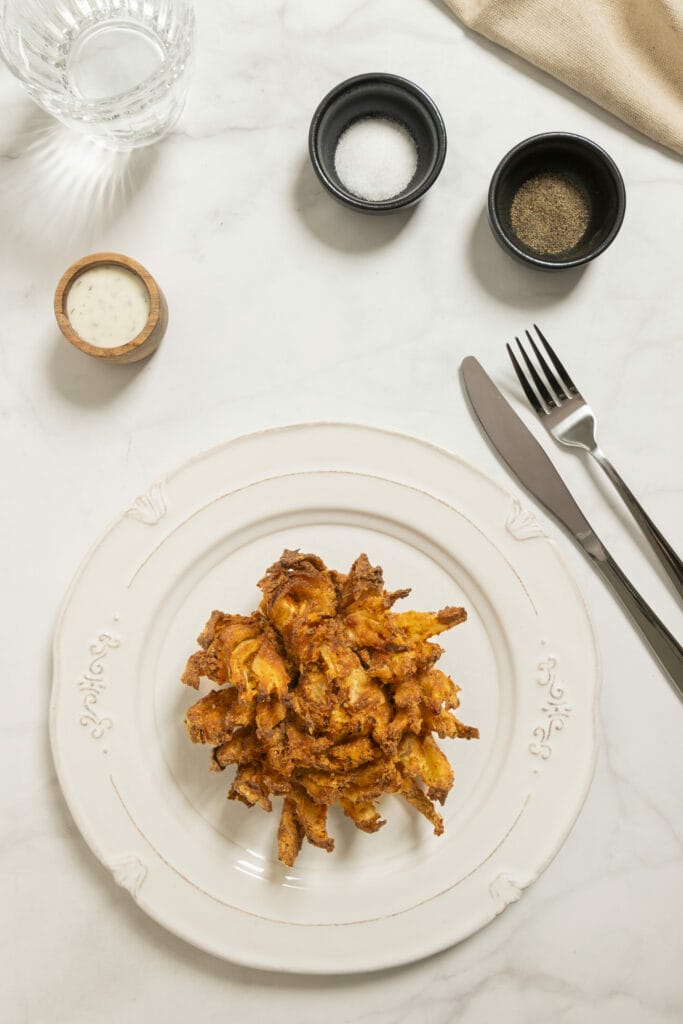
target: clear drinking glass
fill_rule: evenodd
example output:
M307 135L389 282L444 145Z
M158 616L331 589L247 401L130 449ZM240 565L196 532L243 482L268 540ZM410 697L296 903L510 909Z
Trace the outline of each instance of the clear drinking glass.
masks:
M194 42L194 13L190 0L0 0L0 50L7 64L41 106L69 126L78 129L107 147L128 150L158 140L172 127L181 112L187 91L189 64Z

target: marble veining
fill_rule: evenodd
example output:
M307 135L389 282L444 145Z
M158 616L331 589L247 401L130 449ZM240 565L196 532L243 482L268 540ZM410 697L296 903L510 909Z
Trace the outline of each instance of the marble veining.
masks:
M249 431L291 422L332 419L367 422L420 435L459 454L515 493L517 486L483 441L457 383L460 359L474 353L537 437L541 433L508 366L503 344L537 321L552 339L597 412L605 450L676 549L683 550L683 465L674 443L683 431L678 380L683 372L680 294L680 239L683 235L683 169L680 161L553 80L463 29L440 0L344 0L336 5L294 0L206 0L198 4L197 58L185 113L172 136L152 149L121 157L85 145L37 111L8 72L0 66L0 296L0 399L4 499L3 620L4 715L1 732L0 883L7 951L0 964L4 1017L15 1024L117 1024L121 1021L231 1020L253 1024L274 1016L284 1024L486 1024L501 1019L520 1024L678 1024L683 1018L683 776L678 767L682 710L608 591L551 519L542 519L577 578L594 622L602 657L601 754L587 803L559 856L521 898L468 941L429 960L375 976L329 979L263 974L222 963L180 941L146 917L100 867L77 832L60 793L46 739L52 629L66 588L86 550L129 500L198 451ZM320 97L342 78L377 68L405 75L425 88L441 108L450 140L439 181L416 209L396 217L362 217L337 206L321 189L307 163L307 126ZM486 192L493 169L512 144L553 128L586 134L609 151L625 176L628 212L614 246L584 270L541 275L513 263L494 243L485 219ZM157 353L142 365L100 366L69 347L56 330L51 304L58 277L75 258L104 249L125 252L149 266L169 300L169 329ZM542 441L600 536L675 633L681 635L680 611L629 522L601 482L579 458ZM129 526L152 537L160 506L150 495ZM122 874L142 898L154 880L129 863ZM104 742L115 756L116 727L93 744L100 772ZM538 698L538 727L548 724L531 663L529 682ZM530 766L552 771L553 761L529 754ZM461 665L465 695L477 666ZM539 508L525 494L521 502L535 518ZM75 714L85 713L73 679ZM499 901L515 892L513 873ZM559 756L562 732L549 737ZM94 711L107 716L102 694Z

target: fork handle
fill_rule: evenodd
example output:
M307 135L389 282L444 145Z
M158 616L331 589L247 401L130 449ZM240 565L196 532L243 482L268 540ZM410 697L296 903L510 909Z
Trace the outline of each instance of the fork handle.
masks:
M622 498L626 505L648 540L651 546L674 585L679 596L683 597L683 563L675 551L645 511L630 489L600 448L596 446L590 453L606 474Z
M581 539L584 548L595 566L610 585L668 675L680 698L683 699L683 649L622 571L609 553L598 540L597 545L586 543Z

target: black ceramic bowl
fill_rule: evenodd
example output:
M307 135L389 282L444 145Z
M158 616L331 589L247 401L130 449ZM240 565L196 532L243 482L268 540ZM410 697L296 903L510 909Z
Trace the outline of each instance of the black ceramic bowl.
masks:
M612 158L599 146L585 137L569 133L555 132L536 135L522 142L508 152L498 165L491 180L488 198L488 215L493 234L505 250L520 261L535 268L552 270L580 266L595 258L611 244L621 227L625 210L625 191L622 176ZM526 247L515 234L511 222L511 205L516 192L526 180L544 172L560 174L568 178L581 188L588 200L589 212L588 226L581 240L571 249L556 255L541 255Z
M418 201L432 185L440 173L446 155L446 130L438 108L425 92L409 80L386 73L369 73L345 80L328 93L315 111L309 130L309 153L316 174L329 193L342 203L357 210L374 213L389 212L407 207ZM384 117L400 123L410 132L417 146L417 166L415 174L405 189L388 200L374 202L360 198L349 191L340 180L335 169L335 152L340 136L354 121L371 116Z

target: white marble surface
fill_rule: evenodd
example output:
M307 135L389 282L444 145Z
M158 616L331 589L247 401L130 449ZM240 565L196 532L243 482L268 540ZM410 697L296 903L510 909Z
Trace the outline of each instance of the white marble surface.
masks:
M148 920L85 848L60 796L47 741L51 635L62 594L83 554L108 521L155 478L199 449L258 427L321 418L356 420L413 432L455 450L514 489L485 444L466 409L457 376L461 356L474 352L502 385L517 394L502 345L536 319L554 339L599 413L603 445L674 544L683 549L680 380L683 370L679 241L683 235L683 174L680 161L516 59L467 34L436 0L365 0L325 5L293 0L206 2L199 6L198 62L186 112L174 134L150 152L113 160L65 136L31 105L9 73L0 74L1 357L4 712L1 749L2 1018L10 1022L259 1021L395 1024L486 1024L493 1020L579 1024L661 1024L683 1020L683 790L680 756L683 711L620 610L566 538L550 524L585 590L603 650L602 749L594 785L576 828L547 873L491 926L461 946L406 969L343 980L284 977L235 968L193 950ZM345 76L380 68L416 79L439 103L449 132L449 153L440 181L413 214L379 219L350 214L324 195L307 163L306 137L309 118L323 92ZM585 133L607 148L623 171L629 199L625 225L613 248L584 271L545 277L516 266L495 246L484 219L489 174L505 150L528 134L558 128ZM62 269L87 251L125 251L150 267L167 294L172 318L166 340L153 360L128 368L97 365L68 347L57 332L50 307ZM679 636L681 613L615 499L591 468L557 448L551 453L617 558Z

